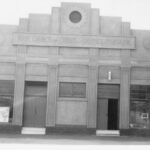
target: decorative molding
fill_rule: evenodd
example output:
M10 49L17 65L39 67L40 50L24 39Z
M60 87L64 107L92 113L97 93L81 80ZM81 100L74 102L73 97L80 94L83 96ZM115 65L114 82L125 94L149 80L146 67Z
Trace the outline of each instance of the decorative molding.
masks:
M61 35L39 34L21 33L14 33L13 38L13 45L24 45L28 46L32 45L37 46L45 46L70 47L78 47L97 48L104 48L121 49L135 49L135 38L133 37L116 37L96 36L79 36Z
M70 77L59 76L58 82L80 82L87 83L88 81L87 77L74 77L70 76Z
M71 7L66 7L63 9L62 10L64 14L63 16L62 16L64 20L64 24L68 25L74 28L78 27L79 28L84 25L85 25L86 27L87 23L88 18L87 20L89 13L89 9L82 8L77 6L73 6ZM78 11L81 15L81 21L78 23L74 23L70 21L69 16L73 11Z

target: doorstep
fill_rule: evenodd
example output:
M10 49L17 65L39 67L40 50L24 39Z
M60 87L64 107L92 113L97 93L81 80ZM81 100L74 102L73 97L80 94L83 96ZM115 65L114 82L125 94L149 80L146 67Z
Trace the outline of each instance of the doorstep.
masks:
M22 134L27 134L40 135L45 135L46 133L46 129L44 128L35 128L27 127L23 127L21 133Z
M118 130L96 130L96 135L99 136L120 136L120 131Z

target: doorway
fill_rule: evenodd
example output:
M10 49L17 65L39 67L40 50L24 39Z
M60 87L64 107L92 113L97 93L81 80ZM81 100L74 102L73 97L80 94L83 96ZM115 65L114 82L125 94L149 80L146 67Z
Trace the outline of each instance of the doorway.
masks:
M23 121L23 125L24 127L41 128L45 127L46 109L47 90L47 83L45 82L35 82L29 81L25 83L25 89L24 106Z
M100 130L118 130L119 128L119 96L120 90L119 85L100 85L102 84L98 85L98 93L97 110L97 129Z
M108 130L118 130L118 99L108 99Z
M118 99L102 99L104 100L99 100L98 103L97 119L97 128L101 130L118 130L118 121L119 123L118 118Z

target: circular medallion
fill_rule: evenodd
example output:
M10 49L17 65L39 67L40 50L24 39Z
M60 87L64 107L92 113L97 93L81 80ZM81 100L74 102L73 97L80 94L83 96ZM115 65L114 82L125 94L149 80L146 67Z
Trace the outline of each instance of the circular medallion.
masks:
M81 21L82 17L81 13L78 11L72 11L69 16L70 21L74 23L79 23Z

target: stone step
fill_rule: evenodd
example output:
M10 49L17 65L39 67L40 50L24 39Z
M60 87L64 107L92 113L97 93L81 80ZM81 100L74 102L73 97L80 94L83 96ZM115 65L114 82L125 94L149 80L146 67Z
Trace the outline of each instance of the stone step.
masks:
M24 134L36 134L45 135L46 131L46 129L44 128L35 128L23 127L21 133Z
M96 130L96 135L99 136L120 136L120 131L118 130Z

